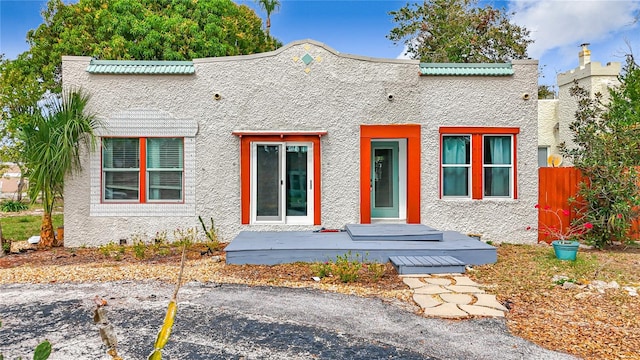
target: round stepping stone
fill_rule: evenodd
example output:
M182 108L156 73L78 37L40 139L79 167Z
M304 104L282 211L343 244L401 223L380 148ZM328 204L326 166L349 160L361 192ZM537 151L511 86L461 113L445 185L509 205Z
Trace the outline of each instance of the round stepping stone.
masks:
M461 318L468 317L468 313L462 310L452 303L444 303L444 304L434 307L424 309L423 315L429 317L455 318Z
M467 294L449 293L442 293L444 294L440 294L440 298L445 302L457 304L462 304L464 305L469 304L473 301L473 297L472 296Z
M454 277L454 279L456 283L455 285L462 286L473 286L477 287L481 285L477 283L469 278L465 276L461 276L463 277Z
M412 289L420 288L426 285L424 282L423 282L418 278L403 278L402 281Z
M439 305L443 303L439 301L432 295L418 294L414 294L413 299L422 309L434 307Z
M416 288L414 291L415 294L425 294L430 295L446 293L450 293L451 291L444 288L444 287L436 285L433 285L429 284L431 285L426 285L420 288Z
M452 283L452 281L450 279L446 278L425 278L424 281L429 284L438 285L451 285Z
M474 305L459 305L459 307L470 315L476 316L499 317L503 317L505 316L504 312L496 309L490 308Z
M484 290L480 289L476 287L470 286L451 285L444 287L447 289L457 293L484 293Z
M476 294L477 301L474 305L492 308L503 311L508 311L508 309L498 302L495 295L491 294Z

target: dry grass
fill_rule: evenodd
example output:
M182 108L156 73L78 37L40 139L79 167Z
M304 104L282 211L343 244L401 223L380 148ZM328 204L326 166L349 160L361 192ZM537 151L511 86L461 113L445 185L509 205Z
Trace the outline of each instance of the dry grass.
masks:
M515 334L550 349L566 352L589 359L640 359L640 297L633 297L621 289L608 289L603 293L578 287L566 289L551 282L554 275L564 275L585 285L597 279L608 282L615 281L621 285L640 286L640 248L617 248L606 251L590 250L580 250L577 262L561 261L554 258L552 248L545 245L529 246L503 245L498 248L499 261L495 264L478 267L469 275L478 282L496 285L491 290L501 302L510 304L511 310L507 316L508 328Z
M553 275L564 275L586 285L593 280L616 281L622 286L629 285L640 286L640 247L602 251L580 251L576 262L559 261L553 257L551 247L544 245L503 245L498 248L499 261L495 264L478 267L467 274L476 281L491 286L486 290L497 295L498 299L512 308L507 315L507 324L513 333L549 349L567 352L587 359L640 359L640 297L631 297L622 289L610 289L603 293L577 288L566 290L552 282ZM95 249L56 249L0 258L0 284L9 283L133 280L152 279L174 283L179 267L179 251L159 252L150 251L144 259L136 259L134 248L128 247L117 258ZM314 272L312 265L300 263L271 266L225 265L223 253L221 262L214 262L208 255L202 256L204 248L196 246L189 251L184 275L185 281L196 281L271 286L303 287L363 296L373 296L392 301L400 301L415 310L410 291L401 281L391 266L387 265L382 278L376 279L364 267L357 282L344 284L336 277L327 277L319 281L313 280Z

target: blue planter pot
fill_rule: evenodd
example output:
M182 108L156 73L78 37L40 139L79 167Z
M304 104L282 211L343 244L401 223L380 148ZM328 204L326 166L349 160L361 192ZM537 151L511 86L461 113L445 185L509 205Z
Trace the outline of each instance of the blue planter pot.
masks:
M577 253L579 246L579 242L575 241L566 241L558 240L552 242L552 243L556 257L561 260L568 260L575 261Z

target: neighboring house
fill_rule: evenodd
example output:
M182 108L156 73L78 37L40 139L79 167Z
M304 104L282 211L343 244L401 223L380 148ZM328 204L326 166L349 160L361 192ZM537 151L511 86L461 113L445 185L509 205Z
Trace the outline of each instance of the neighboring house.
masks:
M603 66L598 62L591 62L591 53L587 44L583 44L578 56L579 64L577 68L557 75L557 82L559 90L557 99L543 100L538 100L538 127L539 137L538 141L540 166L547 166L548 155L559 154L558 147L563 141L570 147L572 143L572 134L569 128L570 123L574 121L577 108L577 100L570 94L570 90L574 85L574 81L589 91L592 96L598 92L608 97L608 88L619 85L618 76L621 70L621 64L617 62L611 62ZM572 166L569 160L563 159L562 166Z
M20 180L21 176L21 172L19 167L13 163L4 163L0 165L0 198L11 198L17 196L18 187ZM23 188L23 192L27 190L26 179L25 184Z
M321 228L342 228L345 224L378 222L421 223L440 229L482 234L484 241L536 242L536 233L524 229L537 223L537 166L536 155L537 133L537 60L525 60L504 64L422 64L413 60L379 59L342 54L317 41L297 41L272 52L242 56L199 59L184 62L140 61L104 61L72 56L63 57L63 87L80 88L91 93L90 109L105 123L99 133L101 149L83 158L84 171L65 181L65 246L99 245L141 233L151 237L158 231L167 231L169 238L177 228L199 227L197 216L212 217L225 240L230 240L242 230L308 230Z

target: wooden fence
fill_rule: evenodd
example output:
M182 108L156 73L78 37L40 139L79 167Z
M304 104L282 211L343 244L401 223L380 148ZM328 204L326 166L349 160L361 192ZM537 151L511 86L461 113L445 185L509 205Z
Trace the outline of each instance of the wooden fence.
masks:
M561 167L557 168L549 167L539 168L539 186L538 203L541 208L538 213L538 242L549 242L554 240L544 232L544 229L552 227L561 228L570 225L573 220L576 216L575 206L570 206L569 202L569 198L576 197L582 177L578 169L571 167ZM640 221L636 220L633 224L630 232L630 236L636 239L640 239ZM552 213L542 210L545 206L552 210L558 210L559 218ZM562 209L570 210L570 215L566 216L562 213Z

